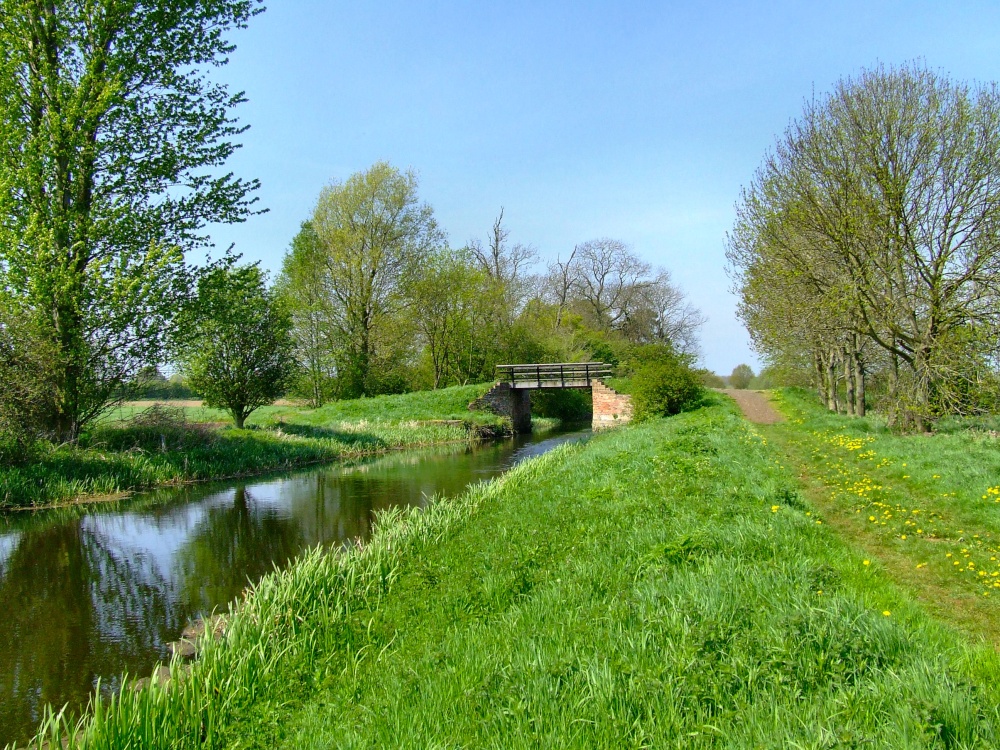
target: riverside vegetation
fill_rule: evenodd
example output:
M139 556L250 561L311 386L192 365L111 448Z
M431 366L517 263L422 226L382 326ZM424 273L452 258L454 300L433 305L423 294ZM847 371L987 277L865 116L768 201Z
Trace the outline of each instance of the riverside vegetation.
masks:
M509 429L502 419L486 412L469 412L466 405L484 392L488 385L473 385L423 392L331 403L316 410L285 405L259 409L242 431L229 426L226 412L200 407L123 407L83 435L78 444L55 445L39 443L32 461L0 466L0 507L24 507L63 501L83 496L114 494L162 485L239 476L392 450L467 440L478 435L500 434Z
M1000 744L1000 657L927 616L908 594L891 582L887 568L850 548L799 492L772 441L742 420L723 396L709 395L703 408L603 435L524 463L497 481L476 486L456 500L383 516L369 545L341 554L313 553L261 582L231 616L225 639L201 643L201 656L187 675L174 663L174 682L123 691L78 725L67 716L49 716L41 739L89 748L453 746L558 747L994 747Z

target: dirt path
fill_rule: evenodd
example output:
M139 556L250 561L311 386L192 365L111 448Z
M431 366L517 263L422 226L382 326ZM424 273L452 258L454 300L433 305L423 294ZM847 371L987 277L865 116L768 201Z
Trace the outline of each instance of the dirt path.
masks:
M727 389L720 391L733 398L749 421L760 424L773 424L784 419L771 405L764 394L756 391L737 389Z

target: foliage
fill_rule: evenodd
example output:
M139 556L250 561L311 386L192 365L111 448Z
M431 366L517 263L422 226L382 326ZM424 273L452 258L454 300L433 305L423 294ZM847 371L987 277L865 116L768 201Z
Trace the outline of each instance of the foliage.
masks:
M1 0L0 5L0 171L0 287L11 294L16 314L31 313L56 348L51 375L58 401L49 426L60 439L73 439L110 404L125 397L139 370L162 357L168 324L191 284L182 251L208 243L202 232L207 223L240 221L250 214L255 183L213 174L238 147L234 140L242 131L232 111L244 99L206 75L206 70L225 64L233 48L226 36L261 11L259 0L213 0L209 2L155 0L145 3L95 3L78 0Z
M755 375L751 367L745 364L739 364L733 370L729 378L729 386L736 389L747 389Z
M28 320L4 317L0 308L0 417L0 465L24 461L30 456L33 445L40 437L46 421L55 407L55 396L50 378L52 370L53 348Z
M702 386L715 389L722 389L726 387L725 381L713 371L703 368L695 370Z
M1000 329L1000 247L997 218L1000 213L1000 94L995 85L968 86L913 63L896 68L879 67L839 82L831 93L810 100L767 157L737 207L738 219L729 240L730 267L742 297L740 312L758 347L775 362L797 354L812 357L829 409L839 410L838 380L846 383L846 413L864 415L866 373L878 365L889 377L894 420L921 429L942 414L968 411L987 369L996 373L995 343Z
M296 365L292 351L291 322L286 311L266 288L264 276L257 265L238 267L219 267L204 275L199 282L197 299L183 316L188 319L181 326L190 330L178 353L191 387L202 396L208 406L224 408L231 414L238 429L242 429L247 416L259 407L269 404L284 393Z
M686 357L676 354L669 347L648 346L640 348L636 353L637 364L632 367L631 392L633 408L633 417L637 423L658 417L674 415L699 405L704 394L698 374L690 368Z
M531 392L531 403L532 417L549 417L568 422L583 422L592 418L592 401L588 390L564 389L539 389Z
M417 193L418 181L413 171L402 172L385 162L379 162L363 173L354 174L343 183L333 183L322 191L310 223L323 252L323 271L330 312L329 327L333 339L341 396L350 397L377 394L391 364L401 359L400 352L409 348L413 342L399 325L409 286L428 254L442 245L444 240L429 205L420 202Z
M742 748L866 744L878 747L995 747L1000 740L996 714L998 661L989 645L973 645L935 622L816 518L767 444L726 406L717 406L611 434L523 463L500 479L421 512L383 514L370 543L340 554L309 553L290 568L264 579L230 617L223 642L206 641L191 673L165 689L123 690L77 731L69 718L49 718L47 738L89 748L230 746L285 747L575 746L620 748L624 737L638 745L674 746L682 736L693 746Z
M317 408L337 394L336 368L337 350L331 322L331 293L328 287L329 280L324 271L327 255L311 223L304 222L283 259L282 269L275 286L283 305L291 317L296 358L303 368L292 385L293 392L303 395Z

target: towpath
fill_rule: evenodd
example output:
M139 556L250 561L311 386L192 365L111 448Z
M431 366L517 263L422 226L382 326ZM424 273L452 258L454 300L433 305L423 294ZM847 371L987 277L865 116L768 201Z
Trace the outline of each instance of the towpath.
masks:
M721 392L733 398L749 421L760 424L773 424L784 419L769 402L764 394L760 392L742 389L726 389Z

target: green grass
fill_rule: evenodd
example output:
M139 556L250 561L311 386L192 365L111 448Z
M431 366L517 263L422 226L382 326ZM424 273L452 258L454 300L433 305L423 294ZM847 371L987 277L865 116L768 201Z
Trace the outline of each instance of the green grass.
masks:
M810 487L810 496L848 538L891 567L895 578L913 589L941 617L1000 643L1000 441L983 430L982 420L950 420L945 431L930 435L901 435L890 432L878 415L859 420L827 412L810 392L788 389L775 393L775 402L789 421L762 430L785 450L783 461L795 467Z
M125 691L78 729L67 746L96 748L275 747L386 747L979 748L1000 746L1000 659L992 648L974 645L932 620L875 565L867 565L809 508L772 446L714 394L709 407L596 437L586 444L562 447L460 497L420 511L383 516L369 545L345 554L313 553L263 581L233 615L227 639L209 644L192 673L170 687ZM50 719L50 738L57 741L73 722Z
M158 486L247 475L387 451L468 440L471 435L502 429L502 419L492 414L468 411L467 405L489 386L475 385L434 391L338 402L315 410L299 407L268 407L255 412L244 431L205 423L226 421L223 413L199 407L169 407L151 418L144 418L145 409L125 406L85 435L78 446L42 446L33 460L20 465L0 467L0 508L39 506L86 496L110 495ZM537 429L551 428L555 420L536 420Z

